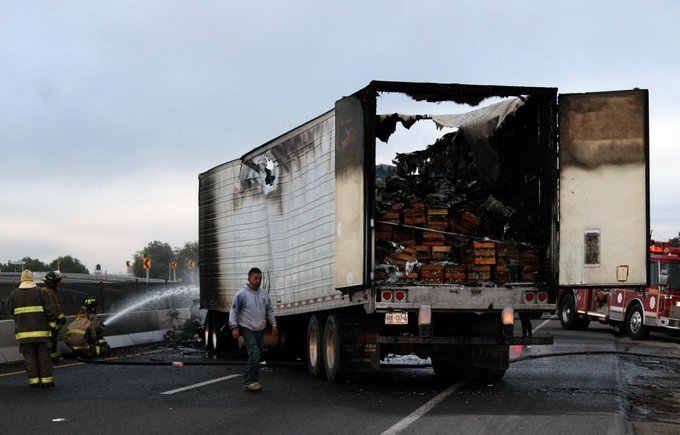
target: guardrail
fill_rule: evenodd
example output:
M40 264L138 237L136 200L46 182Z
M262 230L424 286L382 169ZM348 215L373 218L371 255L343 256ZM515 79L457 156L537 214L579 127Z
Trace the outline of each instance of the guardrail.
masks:
M130 312L113 324L106 326L104 335L111 347L116 348L162 341L165 334L170 330L175 330L181 327L191 316L190 308L173 308L162 310ZM14 320L0 320L0 364L22 361L23 357L19 351L19 347L15 339L15 329ZM63 342L66 327L59 330L59 343L57 351L60 355L68 355L70 351ZM105 324L110 315L106 314L98 315ZM67 324L71 322L74 316L67 316Z
M153 278L137 277L129 275L105 274L90 274L68 273L61 273L62 278L66 281L81 281L98 282L102 281L109 282L137 282L160 283L171 283L176 282L171 280ZM18 284L22 272L0 272L0 278L14 278ZM35 271L34 273L34 281L38 283L42 283L43 278L48 272Z

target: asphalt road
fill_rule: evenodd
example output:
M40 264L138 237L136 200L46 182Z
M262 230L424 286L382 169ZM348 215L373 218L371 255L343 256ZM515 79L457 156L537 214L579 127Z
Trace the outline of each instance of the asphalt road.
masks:
M680 357L680 339L654 334L647 342L634 342L606 326L593 325L588 331L562 331L557 321L534 320L536 334L554 334L555 345L513 349L512 358L516 358L502 381L440 384L430 368L417 361L414 366L387 367L378 374L351 378L346 382L334 384L310 378L303 364L264 364L260 378L265 390L257 394L242 391L242 365L209 358L199 349L167 346L117 350L115 358L91 364L68 360L56 369L56 388L29 389L21 366L0 366L1 433L62 433L87 432L101 434L137 433L324 434L445 434L494 434L539 433L563 434L680 433L680 403L677 375L680 369L679 359L660 358L668 356ZM171 361L183 361L184 367L172 367Z

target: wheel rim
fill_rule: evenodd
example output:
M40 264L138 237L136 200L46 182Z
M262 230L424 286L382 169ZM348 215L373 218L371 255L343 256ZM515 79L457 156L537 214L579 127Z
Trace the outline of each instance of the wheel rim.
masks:
M326 334L327 334L325 342L326 346L325 353L326 351L326 360L329 368L335 368L335 349L336 345L335 340L335 331L333 327L328 327Z
M640 331L642 323L642 317L639 311L638 310L634 310L631 314L629 325L630 332L633 334L637 334Z
M309 360L312 365L315 366L317 365L318 357L318 330L313 328L310 331L309 341L308 348Z
M571 308L569 304L565 302L562 312L562 319L564 323L568 323L570 321L572 314Z
M204 339L206 350L211 351L214 347L214 343L211 339L212 330L211 323L212 317L209 313L204 323Z

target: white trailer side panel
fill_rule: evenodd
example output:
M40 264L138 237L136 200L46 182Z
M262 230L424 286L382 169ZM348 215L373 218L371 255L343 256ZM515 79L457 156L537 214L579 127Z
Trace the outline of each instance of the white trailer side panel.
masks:
M331 111L244 155L241 161L232 162L202 175L200 195L207 195L210 184L215 190L212 201L200 201L211 205L215 210L200 210L201 242L201 286L209 282L212 287L206 294L221 295L212 303L202 300L202 306L227 311L233 295L245 282L250 267L259 267L263 272L264 281L279 315L318 308L318 304L336 304L342 300L341 293L334 290L335 222L335 116ZM206 273L215 273L215 280L211 279ZM212 183L206 177L216 178Z
M649 226L648 179L647 157L648 147L647 92L643 90L567 95L560 95L560 272L559 283L563 286L596 286L646 285L647 280L647 259Z

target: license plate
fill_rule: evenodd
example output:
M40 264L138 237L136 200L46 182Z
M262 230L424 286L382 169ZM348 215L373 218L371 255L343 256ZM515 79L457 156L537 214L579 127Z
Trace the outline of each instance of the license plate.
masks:
M389 312L385 314L385 324L392 325L404 325L408 324L408 312Z

